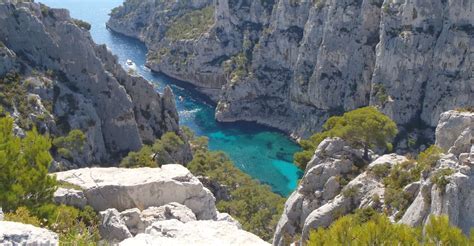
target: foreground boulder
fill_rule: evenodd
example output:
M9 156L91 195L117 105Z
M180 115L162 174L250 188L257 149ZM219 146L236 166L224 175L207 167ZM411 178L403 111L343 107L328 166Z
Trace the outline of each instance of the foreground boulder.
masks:
M152 225L154 222L159 221L174 219L184 222L195 221L196 218L193 212L185 206L178 203L172 203L159 207L151 207L141 211L137 208L130 209L120 212L113 208L100 212L101 222L99 228L102 238L110 242L119 242L139 233L144 233L146 228Z
M197 221L195 214L187 207L181 204L173 202L159 207L150 207L142 211L137 208L130 209L120 212L115 209L110 209L100 212L101 222L99 226L99 230L102 238L103 239L111 243L117 243L124 240L145 232L155 223L161 221L169 221L171 220L185 223ZM218 213L214 220L206 220L210 223L215 222L224 222L229 223L240 229L241 225L237 222L229 215L225 213Z
M204 187L198 179L190 173L188 169L180 165L174 164L165 165L160 168L138 168L134 169L118 168L87 168L55 173L58 180L72 184L81 188L88 205L92 206L96 211L103 211L110 208L114 208L119 211L135 208L145 209L151 207L158 207L172 202L176 202L184 205L190 209L195 214L197 219L211 219L215 218L217 214L215 204L215 199L210 191ZM71 205L75 205L67 203L72 200L65 199L66 204Z
M52 246L59 245L58 236L57 234L46 229L40 228L30 225L14 222L0 221L0 245L10 246L11 245L24 245L47 246Z
M230 245L241 246L239 245L252 246L269 245L268 243L254 235L241 229L233 223L222 221L191 221L186 223L173 219L172 220L160 221L156 222L151 226L146 229L145 233L139 234L133 238L128 239L120 243L121 246L150 245L193 245L197 246L220 245Z

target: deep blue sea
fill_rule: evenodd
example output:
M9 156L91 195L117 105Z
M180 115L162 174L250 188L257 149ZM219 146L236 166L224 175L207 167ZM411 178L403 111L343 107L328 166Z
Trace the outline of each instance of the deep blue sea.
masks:
M214 108L206 102L206 98L196 92L185 83L170 78L160 74L153 73L144 66L147 50L144 44L136 40L116 34L106 29L105 24L109 17L108 14L112 8L120 5L123 0L37 0L51 7L69 9L72 17L87 21L92 25L91 34L95 42L99 44L106 44L111 51L118 56L120 63L125 66L125 60L130 59L137 64L137 73L157 85L158 91L162 91L165 85L170 85L177 97L182 96L184 101L177 100L177 105L180 117L180 124L189 127L199 135L209 136L209 146L211 150L221 150L228 154L237 167L261 182L270 185L274 192L287 196L294 190L302 173L293 163L293 154L299 150L298 146L282 133L253 123L237 123L227 124L217 123L214 119Z

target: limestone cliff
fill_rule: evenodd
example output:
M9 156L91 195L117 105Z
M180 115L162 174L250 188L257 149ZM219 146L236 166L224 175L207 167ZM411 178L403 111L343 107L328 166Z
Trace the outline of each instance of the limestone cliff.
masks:
M474 148L472 144L474 124L474 112L465 112L449 111L442 114L436 132L436 143L444 152L431 168L422 171L419 178L415 178L395 192L403 195L394 198L405 201L407 206L394 206L390 201L394 196L390 191L389 180L385 179L394 169L399 170L416 167L416 162L400 155L392 154L380 156L371 155L372 162L364 164L362 157L362 151L351 147L341 139L326 139L318 147L312 159L308 164L303 177L297 189L287 200L283 214L279 221L273 241L274 245L285 245L295 240L307 240L310 231L319 227L327 227L339 216L353 212L357 208L371 208L387 214L392 221L413 226L421 226L428 222L429 215L433 214L437 215L444 214L448 215L451 223L459 227L467 234L474 225L473 213L474 205ZM405 175L405 179L409 174L401 172L397 175ZM301 234L301 238L296 237Z
M117 61L117 57L111 54L104 45L95 45L88 31L90 27L87 23L70 18L68 11L63 9L51 9L44 5L25 1L21 3L2 1L0 5L0 76L3 84L2 105L16 120L19 135L25 129L35 126L42 132L57 136L63 135L73 129L81 129L88 139L82 154L73 158L66 168L103 163L113 163L129 151L139 149L143 143L151 143L165 132L172 131L179 132L178 117L172 92L168 87L163 95L159 95L145 79L127 74Z
M430 1L354 0L347 1L325 0L311 1L299 0L249 1L217 0L213 2L201 0L183 1L135 1L129 0L112 12L108 25L112 30L141 39L150 49L148 64L152 69L195 84L218 102L216 118L221 121L235 121L240 120L255 121L279 128L296 136L306 136L318 129L328 116L368 105L377 105L400 125L409 130L416 128L435 127L441 112L458 107L473 106L474 82L472 61L474 18L472 5L469 1L443 0ZM209 6L213 6L214 11L212 24L197 30L177 29L179 22L190 16L202 15ZM176 29L190 35L174 35Z

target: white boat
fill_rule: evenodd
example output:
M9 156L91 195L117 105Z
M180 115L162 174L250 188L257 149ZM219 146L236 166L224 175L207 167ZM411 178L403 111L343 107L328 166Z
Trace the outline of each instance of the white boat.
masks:
M132 71L136 71L137 70L137 66L136 65L132 60L128 59L126 61L126 65L128 68L128 69Z

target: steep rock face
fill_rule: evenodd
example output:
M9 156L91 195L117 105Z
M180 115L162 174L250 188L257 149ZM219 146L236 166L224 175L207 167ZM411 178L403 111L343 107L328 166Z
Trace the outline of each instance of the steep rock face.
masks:
M30 225L14 222L0 221L0 245L27 245L50 246L55 246L59 245L59 239L57 234L46 229L40 228Z
M363 196L369 197L372 192L379 192L371 189L381 185L376 181L367 182L368 178L360 173L359 167L364 166L363 155L363 150L351 148L346 142L338 138L333 139L326 139L319 145L312 159L308 164L297 190L290 196L285 204L284 210L277 227L273 241L275 245L284 245L290 242L291 238L295 235L306 231L305 228L311 228L314 224L323 225L329 225L332 221L332 212L338 210L344 213L358 206ZM352 187L358 187L357 199L349 198L340 194L343 189L349 189ZM384 158L387 160L396 160L399 158ZM323 213L322 218L320 213ZM365 189L359 189L361 187Z
M163 96L156 93L151 84L142 78L131 76L125 72L117 62L117 58L110 53L104 45L96 45L82 23L77 20L71 19L67 10L59 9L50 9L43 5L28 2L12 4L8 1L0 4L0 48L2 55L2 65L0 65L0 76L16 73L21 76L20 83L27 85L29 97L38 95L41 102L50 104L51 108L42 107L42 112L25 116L32 119L37 115L44 114L52 119L45 129L53 135L62 135L73 129L81 129L86 135L88 140L83 155L76 157L69 168L95 163L111 162L115 161L128 152L140 148L143 143L150 143L167 131L178 131L178 117L174 103L174 98L170 89L166 89ZM14 107L8 110L15 111Z
M452 224L458 226L467 234L474 225L472 216L474 207L474 177L473 173L474 161L474 147L471 143L473 129L474 113L466 112L448 111L441 115L436 134L436 143L446 151L431 170L422 172L420 179L410 183L401 189L406 195L408 203L406 210L396 211L386 203L385 183L383 179L394 166L409 161L406 157L394 154L383 155L377 158L372 156L373 161L367 165L359 162L362 158L361 150L353 149L340 139L325 139L318 147L312 159L308 164L303 177L297 189L286 202L284 211L276 230L273 243L277 245L285 245L295 240L294 236L300 234L302 240L307 240L310 231L321 226L328 227L338 216L353 212L355 209L371 207L379 211L389 212L390 219L413 226L423 226L432 214L436 215L447 214Z
M144 209L153 206L158 207L173 202L177 202L186 206L192 210L198 219L212 219L216 217L215 199L211 192L202 185L200 181L181 165L175 164L164 165L160 168L137 168L133 169L119 168L87 168L55 173L54 174L59 181L66 182L81 187L84 195L87 200L87 204L91 206L97 211L102 211L110 208L114 208L121 211L138 207Z
M448 182L445 186L441 186L433 180L433 174L427 177L422 177L420 190L417 195L414 201L407 210L400 222L414 226L424 225L428 220L430 214L444 214L448 215L452 224L456 225L462 229L464 233L469 234L474 225L474 145L472 144L474 113L470 112L463 112L449 111L442 114L436 132L436 143L447 152L438 162L436 169L440 170L450 170L445 176Z
M153 69L190 82L200 87L218 103L216 117L220 121L235 121L240 120L255 121L282 129L296 136L306 136L319 128L328 116L368 105L377 105L398 123L409 130L413 128L435 127L441 112L457 107L472 106L474 92L472 70L473 31L474 15L468 1L401 1L379 0L345 1L327 0L315 1L239 1L219 0L215 2L214 23L208 30L195 37L175 40L166 38L166 30L174 23L172 18L165 18L192 12L191 7L202 6L202 1L175 1L172 8L157 0L155 4L154 18L166 19L159 27L148 18L150 10L140 10L146 7L153 8L150 2L139 3L128 1L111 16L109 27L124 34L140 38L150 49L148 64ZM139 32L131 31L138 24L132 18L140 18ZM185 6L178 11L175 7L180 4ZM160 35L144 35L144 33L160 33Z
M448 152L458 156L462 153L469 153L471 148L473 136L474 126L474 120L471 112L447 111L449 112L442 113L440 119L439 123L436 129L436 145L443 149L446 152Z

